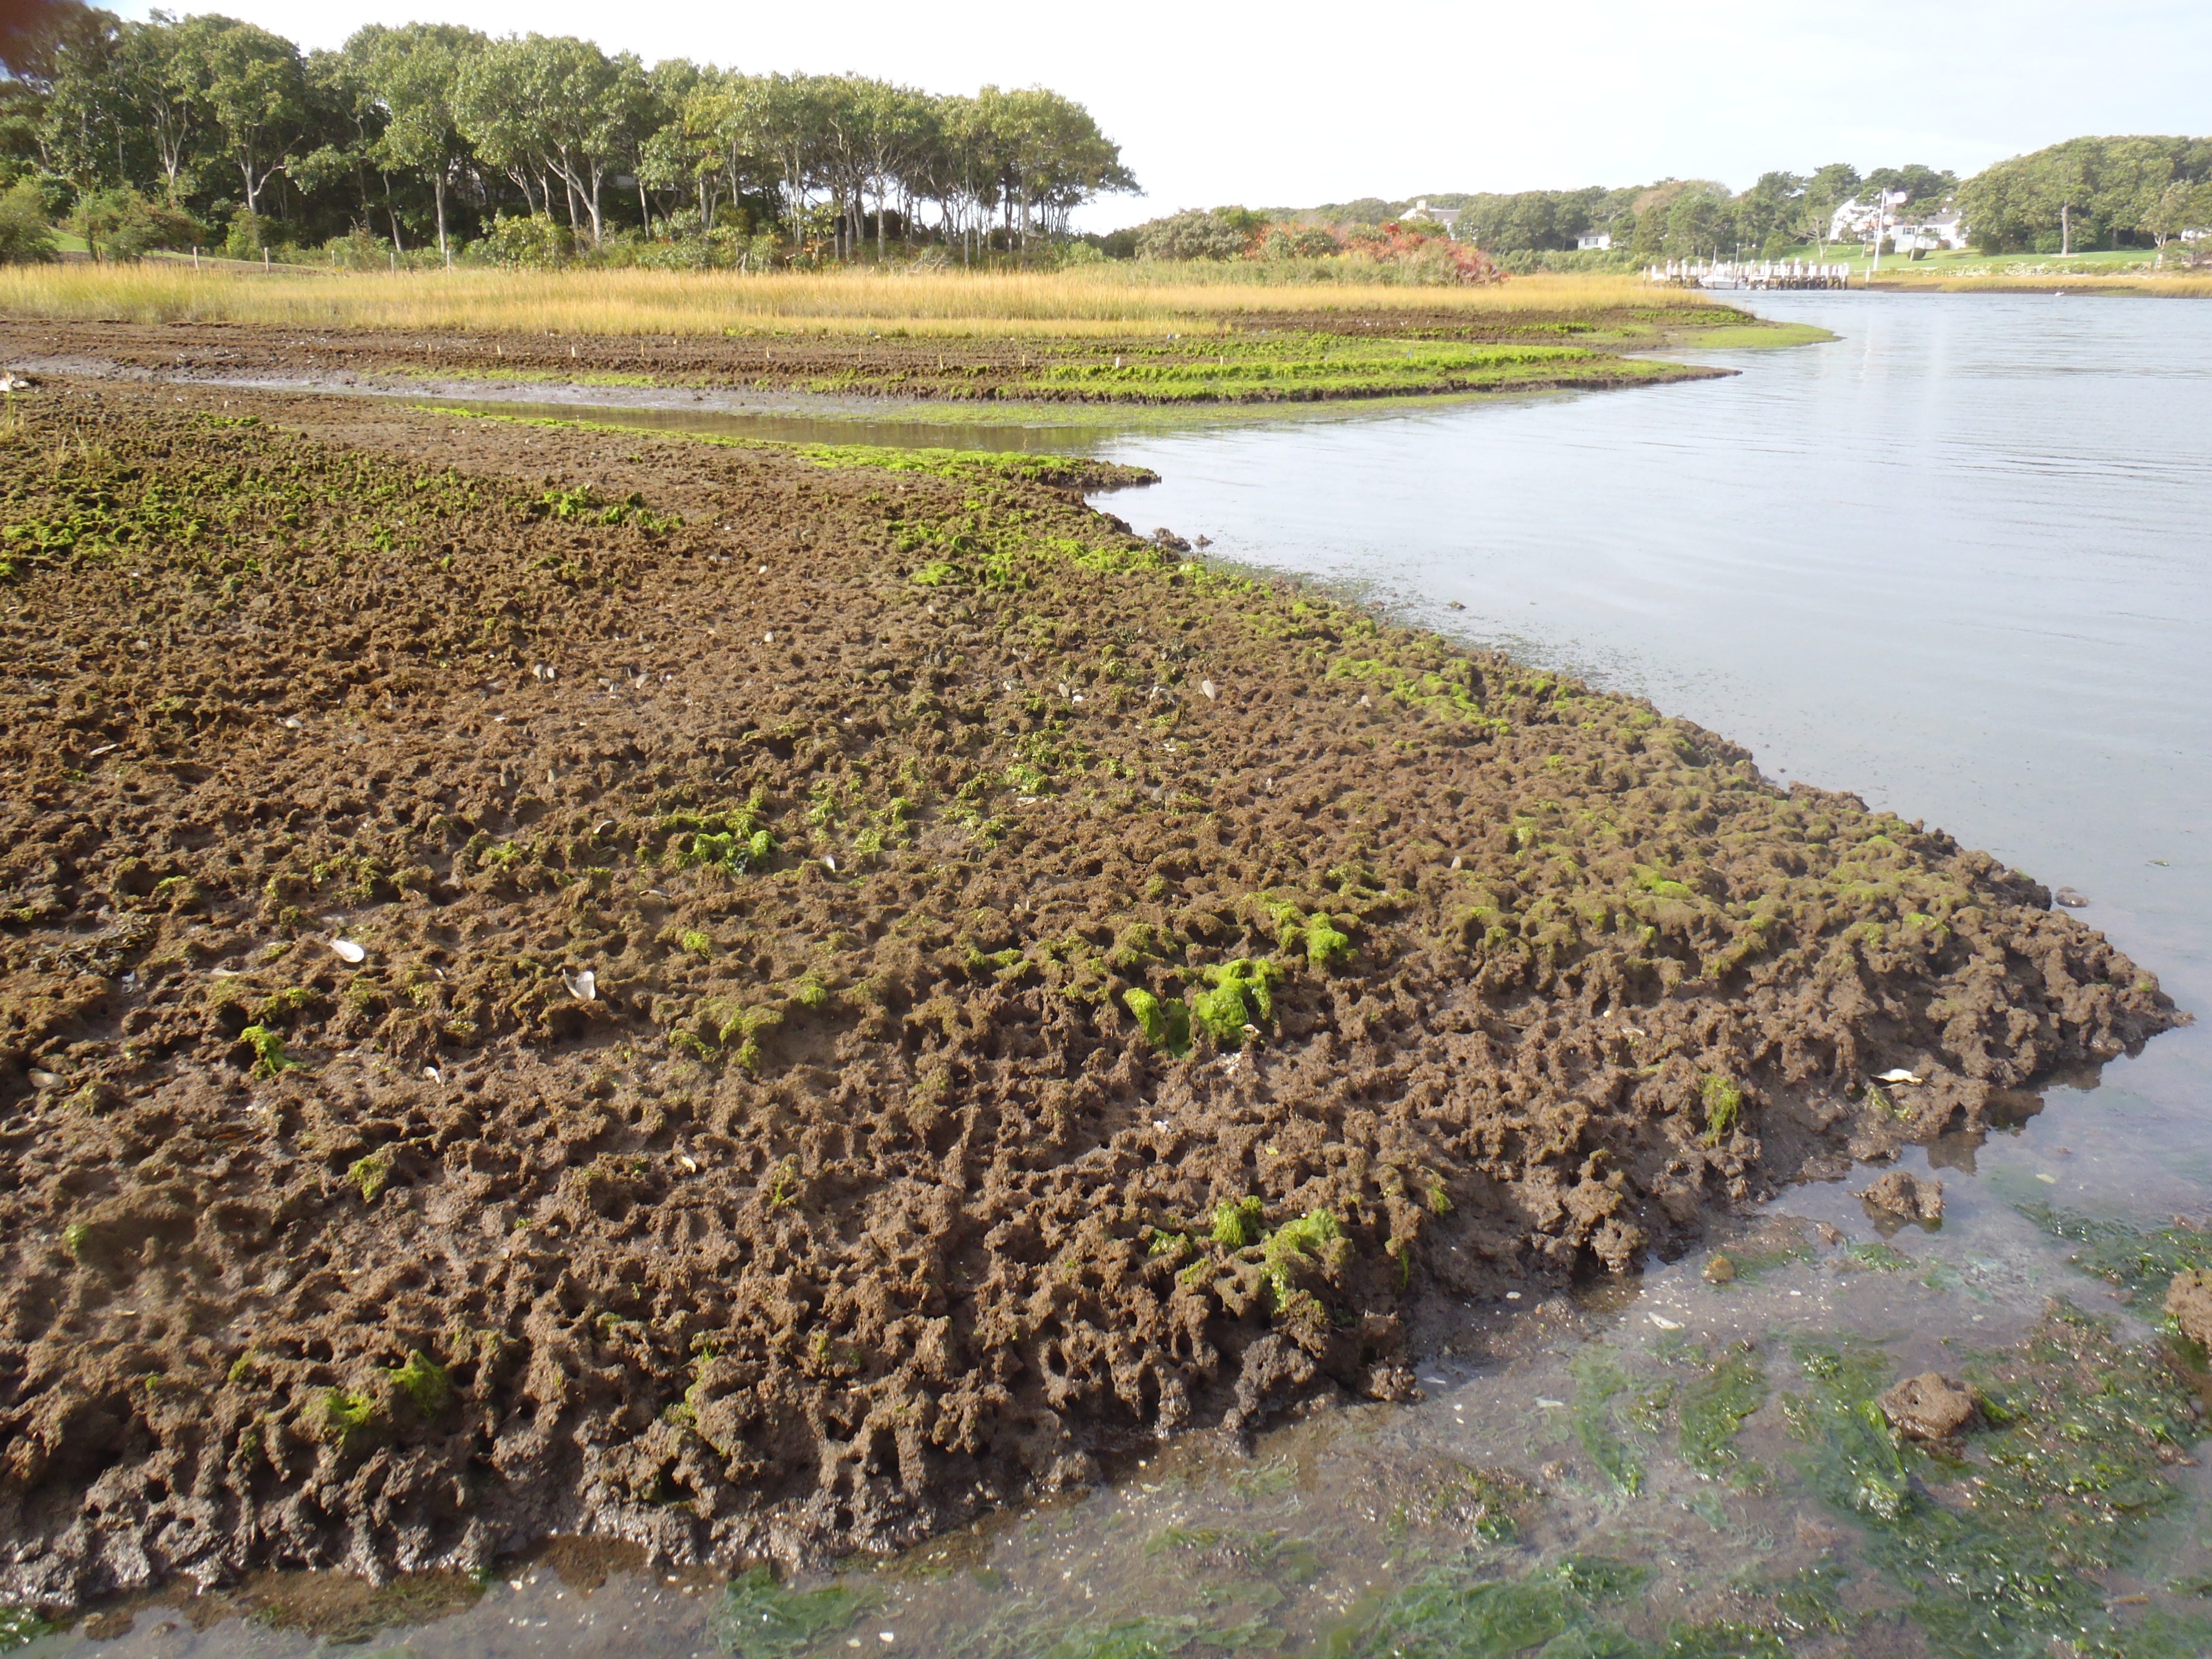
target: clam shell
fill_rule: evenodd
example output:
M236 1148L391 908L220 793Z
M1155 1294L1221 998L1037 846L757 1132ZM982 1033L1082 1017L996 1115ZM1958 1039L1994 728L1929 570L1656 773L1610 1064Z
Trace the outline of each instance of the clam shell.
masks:
M592 1002L597 1000L596 975L592 970L586 969L576 973L564 975L564 984L572 996L580 1002Z
M349 964L358 965L364 962L368 952L363 945L351 939L340 938L331 940L331 947L335 954Z

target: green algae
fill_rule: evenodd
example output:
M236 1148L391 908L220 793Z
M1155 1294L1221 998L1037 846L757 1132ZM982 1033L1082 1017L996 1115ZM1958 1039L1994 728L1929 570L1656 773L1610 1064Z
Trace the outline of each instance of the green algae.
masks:
M0 1653L28 1645L60 1628L47 1622L30 1609L0 1604Z
M1740 1479L1756 1471L1756 1465L1747 1466L1733 1444L1743 1421L1765 1405L1771 1390L1761 1356L1747 1343L1730 1347L1709 1369L1684 1386L1680 1396L1678 1449L1685 1463L1706 1479Z
M2179 1223L2146 1231L2123 1221L2099 1218L2034 1200L2014 1205L2014 1210L2051 1236L2082 1246L2069 1255L2070 1263L2083 1273L2140 1294L2161 1294L2176 1273L2212 1267L2212 1228L2199 1228Z
M1312 1273L1325 1273L1340 1264L1352 1248L1335 1215L1317 1207L1276 1229L1262 1241L1262 1269L1273 1301L1279 1309L1289 1309L1294 1297L1301 1294L1298 1280Z
M1790 1427L1808 1449L1800 1465L1820 1499L1864 1528L1866 1557L1909 1598L1905 1608L1936 1652L1965 1659L2025 1659L2063 1638L2081 1651L2154 1652L2160 1623L2145 1622L2142 1644L2107 1604L2096 1577L2125 1568L2144 1543L2148 1522L2179 1497L2164 1471L2194 1433L2187 1382L2159 1348L2124 1346L2110 1325L2056 1301L2027 1338L2012 1348L1966 1356L1960 1370L1980 1395L1988 1427L1970 1436L1964 1464L1947 1451L1905 1441L1891 1430L1875 1399L1895 1370L1888 1357L1869 1344L1799 1340L1796 1349L1809 1389L1784 1401Z
M1234 1201L1224 1200L1216 1206L1206 1235L1212 1243L1231 1250L1247 1248L1260 1242L1261 1231L1262 1201L1255 1196Z
M1577 1355L1569 1368L1577 1385L1570 1408L1570 1423L1578 1443L1607 1482L1621 1494L1632 1498L1642 1492L1645 1471L1643 1456L1621 1432L1613 1401L1630 1389L1631 1379L1617 1355L1602 1346L1592 1346Z
M282 1033L258 1022L246 1027L240 1034L240 1039L252 1049L255 1057L252 1070L252 1076L266 1079L273 1078L285 1071L296 1068L300 1063L287 1055Z
M713 1638L723 1650L741 1659L787 1659L817 1644L822 1638L848 1627L862 1613L880 1603L882 1596L871 1587L854 1588L840 1582L805 1591L790 1590L779 1583L772 1568L763 1564L732 1580L708 1624Z
M373 1395L335 1388L325 1392L321 1401L322 1428L349 1453L359 1450L383 1428L386 1419Z
M1837 1264L1846 1270L1869 1270L1885 1273L1893 1273L1909 1269L1917 1265L1916 1259L1904 1254L1885 1242L1875 1241L1848 1244L1839 1255Z
M677 812L663 816L655 828L666 837L662 855L674 870L704 866L735 878L767 867L777 848L773 834L761 823L764 806L757 793L744 805L702 812Z
M1203 970L1211 988L1191 1000L1190 1012L1193 1022L1222 1048L1242 1047L1249 1028L1262 1028L1273 1019L1273 987L1281 978L1281 969L1272 963L1248 958L1237 958Z
M1621 1602L1642 1589L1650 1577L1645 1568L1604 1558L1572 1556L1518 1580L1474 1577L1464 1565L1432 1570L1390 1595L1364 1626L1338 1633L1325 1651L1348 1659L1502 1659L1540 1648L1549 1659L1568 1655L1616 1655L1639 1652L1617 1628L1601 1622L1601 1609Z
M442 1413L454 1398L451 1380L447 1370L418 1350L411 1350L404 1364L388 1371L392 1383L406 1396L418 1415L427 1421Z
M1741 1116L1744 1100L1741 1088L1732 1079L1718 1074L1708 1074L1700 1079L1699 1094L1704 1106L1706 1125L1705 1139L1708 1145L1717 1145L1733 1131Z
M373 1204L389 1184L392 1169L392 1161L388 1154L380 1151L367 1155L355 1161L347 1170L347 1179L359 1189L365 1202Z
M1182 1000L1163 1000L1149 990L1136 987L1124 992L1122 1000L1149 1046L1179 1059L1187 1056L1191 1047L1190 1009Z

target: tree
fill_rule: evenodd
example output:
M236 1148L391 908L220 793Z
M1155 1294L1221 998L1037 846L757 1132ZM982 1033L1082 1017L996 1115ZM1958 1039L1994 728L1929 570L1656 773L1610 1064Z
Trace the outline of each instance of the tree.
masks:
M1739 234L1743 240L1765 245L1795 228L1800 220L1799 206L1809 181L1804 177L1784 170L1765 173L1735 200L1735 216Z
M2212 181L2177 179L2169 182L2141 220L2139 228L2152 235L2161 257L2168 242L2185 231L2212 228Z
M543 198L543 211L551 214L550 179L562 182L571 230L580 231L580 215L588 217L593 246L605 240L601 186L619 149L635 58L610 59L593 44L571 37L532 36L495 40L464 58L457 81L456 111L460 130L487 161L509 173L529 198L529 179L537 178Z
M33 0L33 3L0 6L0 176L33 164L55 175L67 176L68 170L58 165L51 144L52 103L58 88L66 79L87 91L104 88L104 75L125 26L114 15L84 5L78 0ZM81 106L76 120L76 152L82 156L97 150L118 155L128 143L124 134L100 128L95 110Z
M1798 213L1793 229L1800 240L1818 244L1820 257L1824 258L1828 233L1837 209L1857 194L1863 180L1855 167L1839 161L1817 168L1807 180L1798 199Z
M1978 243L1989 251L2038 245L2069 254L2077 247L2158 234L2149 225L2168 189L2176 184L2192 185L2212 176L2212 141L2178 137L2081 137L1996 163L1963 185L1958 200Z
M451 264L447 216L447 193L473 159L456 112L458 87L464 59L483 46L484 38L472 30L453 25L413 23L396 29L371 26L358 32L346 43L345 52L361 64L366 88L382 111L385 123L376 142L377 157L385 165L413 173L428 180L434 200L436 239L442 261Z
M271 178L286 167L307 127L308 103L305 67L297 48L289 41L253 25L210 15L191 18L176 26L180 62L177 73L198 76L198 87L230 161L239 168L246 212L258 219L260 195Z

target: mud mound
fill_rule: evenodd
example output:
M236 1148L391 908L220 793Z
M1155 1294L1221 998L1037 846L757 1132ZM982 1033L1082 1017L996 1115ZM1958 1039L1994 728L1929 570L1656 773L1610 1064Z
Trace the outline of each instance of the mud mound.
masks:
M338 405L60 386L0 435L0 1598L54 1607L173 1576L222 1583L258 1566L467 1567L558 1530L621 1537L677 1560L887 1548L992 1504L1097 1475L1100 1457L1323 1385L1402 1395L1409 1321L1428 1300L1633 1267L1819 1158L1964 1129L2053 1066L2113 1056L2175 1020L2156 984L2021 874L1846 796L1768 785L1736 747L1649 708L1182 560L997 462L727 448Z
M926 401L1124 404L1267 404L1496 391L1622 387L1725 375L1734 371L1618 355L1689 341L1714 326L1765 327L1744 313L1717 305L1605 311L1572 320L1532 312L1467 318L1324 312L1297 318L1194 319L1189 332L1121 337L833 333L806 331L712 337L398 332L346 327L309 331L217 324L127 325L0 319L0 362L28 372L192 384L230 380L460 395L471 382L580 386L615 396L623 388L708 387L751 392Z

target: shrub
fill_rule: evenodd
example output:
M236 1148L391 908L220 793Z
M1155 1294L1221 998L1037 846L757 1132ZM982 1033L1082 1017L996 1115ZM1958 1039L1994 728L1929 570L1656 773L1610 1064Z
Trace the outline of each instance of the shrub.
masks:
M512 267L541 269L556 266L572 258L575 251L573 233L549 216L542 213L524 216L501 216L495 222L483 242L483 252L496 264Z
M1155 220L1136 228L1135 248L1138 258L1156 260L1230 259L1245 253L1252 228L1243 209L1218 209L1209 210L1190 210Z
M0 198L0 264L49 262L56 257L53 240L46 219L42 195L35 182L27 178L19 181Z
M126 186L81 198L70 215L70 227L83 238L94 258L137 260L153 249L190 248L202 239L202 228L191 216L170 205L151 201L132 188Z
M239 260L252 260L263 258L266 246L259 215L242 208L232 217L223 248L224 257Z

